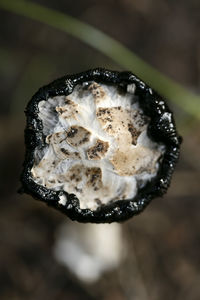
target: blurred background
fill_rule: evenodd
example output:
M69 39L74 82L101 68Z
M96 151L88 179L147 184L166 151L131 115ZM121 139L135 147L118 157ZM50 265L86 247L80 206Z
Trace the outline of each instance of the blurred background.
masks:
M61 76L82 71L99 66L117 70L124 70L123 66L107 57L90 46L58 29L2 9L0 0L0 155L0 196L1 200L0 219L0 299L89 299L119 300L130 299L155 300L175 299L200 300L200 198L199 182L200 178L200 123L196 118L185 111L184 106L176 106L172 98L168 103L174 111L178 129L184 140L182 147L181 156L168 192L163 198L155 199L142 214L118 226L117 224L104 226L80 225L71 221L65 216L26 195L20 195L16 192L20 185L19 179L24 156L24 140L23 133L25 125L24 109L27 103L38 88ZM34 2L57 11L68 14L97 28L120 42L155 68L186 88L200 95L200 40L199 36L200 20L200 0L103 0L99 1L85 0L72 1L34 0ZM101 245L105 253L100 252Z

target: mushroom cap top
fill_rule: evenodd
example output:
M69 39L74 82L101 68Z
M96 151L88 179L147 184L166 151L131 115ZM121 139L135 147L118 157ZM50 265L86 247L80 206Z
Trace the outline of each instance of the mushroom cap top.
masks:
M59 79L40 89L32 98L26 107L27 122L25 133L26 154L21 177L24 192L28 193L37 199L41 200L63 212L73 220L83 222L106 223L125 220L141 212L153 198L163 195L169 186L172 174L179 156L181 139L177 133L172 113L163 99L147 85L130 72L118 72L98 68L74 75L69 75ZM37 167L41 163L45 166L49 166L49 162L45 165L45 156L47 145L57 159L59 157L61 161L77 161L68 168L68 185L64 188L57 188L57 185L42 182L41 168ZM95 119L92 124L99 123L90 127L79 118L84 109L76 99L83 89L89 90L95 102ZM43 118L42 113L50 103L54 103L53 107L59 117L61 126L68 120L68 124L62 132L59 127L53 132L48 132L49 128L54 128L58 125L48 126L49 122L54 122L53 118ZM127 93L128 97L138 99L130 108L130 101L125 104L112 92L113 88ZM107 186L108 194L113 196L109 199L104 192L105 182L110 180L108 175L106 178L103 166L107 163L105 170L110 169L110 174L114 173L113 178ZM84 182L84 186L88 185L81 197L80 185L74 183L73 174L76 178L88 178ZM91 96L87 103L85 101L85 110L92 110ZM142 167L151 174L146 181L141 175L144 171ZM133 177L138 179L137 188L133 188L134 184ZM93 130L100 125L104 132ZM124 130L121 122L125 122L126 131ZM92 204L87 204L87 195ZM140 158L140 165L134 158ZM121 194L116 192L117 188L121 190ZM110 92L110 101L106 98ZM128 186L129 180L128 175L132 180ZM150 141L146 148L146 140ZM106 111L109 103L109 113ZM139 115L145 115L146 120ZM98 193L96 198L94 188ZM142 135L146 135L142 142ZM51 167L55 174L55 167ZM49 178L45 172L45 179ZM126 185L123 184L126 177ZM64 106L61 98L65 101ZM79 163L84 161L83 166ZM118 137L118 144L115 143Z

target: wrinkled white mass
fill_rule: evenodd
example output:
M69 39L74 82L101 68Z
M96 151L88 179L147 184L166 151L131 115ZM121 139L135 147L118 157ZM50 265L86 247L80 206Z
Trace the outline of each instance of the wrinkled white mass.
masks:
M150 120L145 116L139 106L137 97L134 95L135 85L128 85L125 91L113 85L108 85L90 82L76 86L72 94L65 96L58 96L39 102L39 117L43 124L43 132L46 137L46 146L42 149L38 147L35 151L35 162L31 170L34 181L39 184L56 191L63 190L70 194L75 194L79 200L81 209L89 208L94 211L102 204L124 199L131 199L137 194L138 188L142 187L157 174L159 163L164 152L164 146L154 142L147 136L147 128ZM59 202L61 205L65 205L67 201L66 195L62 195Z

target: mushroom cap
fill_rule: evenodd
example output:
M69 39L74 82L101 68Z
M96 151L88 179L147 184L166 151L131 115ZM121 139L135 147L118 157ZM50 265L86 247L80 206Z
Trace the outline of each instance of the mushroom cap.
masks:
M72 219L81 222L106 223L125 220L141 212L153 198L161 196L167 191L179 154L181 139L176 130L172 113L163 99L154 91L142 81L130 72L122 72L112 71L98 68L77 74L65 76L40 89L32 98L28 104L26 109L27 123L25 131L25 136L26 152L21 179L23 191L31 195L35 198L43 201L61 211ZM77 86L91 83L96 84L120 87L125 88L130 93L134 92L134 96L138 99L139 106L145 116L149 120L146 129L147 138L151 140L153 144L162 145L161 155L155 175L153 176L137 189L137 193L127 199L121 199L98 204L93 210L92 206L86 209L84 205L80 206L80 202L77 195L71 192L69 193L61 189L49 188L36 181L33 175L33 171L36 159L36 149L40 149L40 156L52 137L45 132L45 124L42 120L40 114L40 104L47 101L55 97L72 95ZM65 133L68 144L72 147L78 147L88 141L91 133L85 128L76 124L71 126ZM95 143L87 149L87 158L92 161L100 160L108 151L109 142L106 140L96 139ZM124 167L120 165L119 152L112 161L113 166L119 171L121 176L128 175L123 173L128 170L128 165ZM129 126L128 131L133 143L137 143L137 134L134 127ZM63 111L63 106L57 106L56 110L58 114L73 114L73 104L72 111ZM98 168L90 168L90 178L95 171L95 176L100 175ZM100 97L103 97L100 90L93 88L92 93L100 92ZM130 157L129 165L134 161L133 157ZM104 122L106 120L102 119L98 121ZM97 99L99 94L94 95ZM117 115L116 120L121 118ZM112 116L116 116L115 111ZM63 155L67 154L63 150ZM144 161L143 157L140 161Z

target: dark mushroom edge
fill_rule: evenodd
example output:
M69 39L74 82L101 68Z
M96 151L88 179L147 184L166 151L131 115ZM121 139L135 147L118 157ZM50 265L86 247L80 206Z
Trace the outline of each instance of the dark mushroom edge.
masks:
M48 85L41 88L38 91L32 98L28 104L25 112L27 117L27 124L25 130L25 140L26 150L21 179L22 186L21 191L31 195L35 198L42 201L66 214L69 218L80 222L107 223L123 221L142 212L152 199L163 195L169 187L172 175L179 156L181 138L177 133L172 113L167 105L159 95L131 72L124 72L112 71L100 68L96 68L88 71L73 75L68 75L54 81ZM90 81L101 83L125 86L129 84L135 84L135 94L139 99L140 106L146 116L150 118L147 134L153 141L165 144L165 152L163 158L156 176L137 192L137 196L132 199L125 200L121 200L105 205L100 206L97 210L93 211L89 209L80 209L79 201L74 194L68 194L62 191L56 191L48 189L38 184L33 180L31 172L34 162L34 151L36 147L45 145L45 138L43 134L43 127L42 122L38 116L38 105L41 100L46 100L51 97L71 94L76 85ZM59 204L59 197L64 194L67 196L67 200L66 205Z

